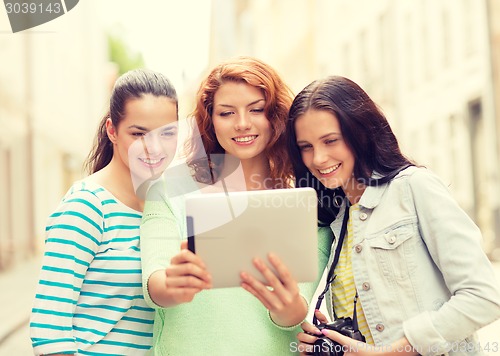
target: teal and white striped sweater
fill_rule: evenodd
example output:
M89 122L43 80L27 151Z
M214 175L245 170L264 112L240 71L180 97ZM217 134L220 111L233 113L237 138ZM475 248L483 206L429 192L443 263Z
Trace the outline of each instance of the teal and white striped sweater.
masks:
M142 214L124 205L105 189L86 179L74 184L66 195L57 209L49 218L46 229L46 245L30 323L31 337L35 354L70 353L81 355L109 354L118 355L142 355L151 347L154 311L146 305L142 294L139 228Z

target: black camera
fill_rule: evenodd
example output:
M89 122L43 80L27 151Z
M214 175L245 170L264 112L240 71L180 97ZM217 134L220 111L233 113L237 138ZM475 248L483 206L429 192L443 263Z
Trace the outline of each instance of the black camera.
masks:
M353 324L353 320L349 317L338 318L338 319L331 323L317 325L319 330L326 329L332 330L358 341L365 342L365 338L359 330ZM324 355L343 356L344 352L344 346L332 340L325 336L321 336L314 342L312 355Z

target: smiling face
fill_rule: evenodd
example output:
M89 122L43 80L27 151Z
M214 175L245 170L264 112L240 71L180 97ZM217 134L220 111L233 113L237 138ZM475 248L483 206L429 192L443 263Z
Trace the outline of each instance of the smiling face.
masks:
M304 164L315 177L326 187L331 189L342 187L344 191L349 198L354 197L356 201L361 195L364 188L353 179L353 175L355 160L353 153L344 140L337 117L328 111L316 110L308 110L306 113L298 118L295 123L295 127L297 142Z
M175 102L167 97L148 94L126 101L124 115L117 128L113 127L110 118L107 123L108 135L114 146L114 157L125 167L129 169L135 186L149 179L153 179L159 176L172 160L175 153L177 141L177 108Z
M265 100L264 94L258 88L243 82L227 82L220 86L214 96L212 120L218 142L226 152L242 160L254 160L265 158L264 152L271 138L271 125L264 112Z

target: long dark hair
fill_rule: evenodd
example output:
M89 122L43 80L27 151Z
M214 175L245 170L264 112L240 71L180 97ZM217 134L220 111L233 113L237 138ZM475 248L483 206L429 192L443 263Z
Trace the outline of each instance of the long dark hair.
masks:
M107 134L106 127L107 118L111 118L114 127L117 128L125 113L125 106L128 100L135 98L140 98L142 95L149 94L156 96L164 96L175 102L178 109L178 102L176 90L167 77L160 73L145 69L136 69L127 72L120 76L115 83L111 95L109 109L100 122L93 147L85 163L85 168L88 173L94 173L100 170L109 164L113 156L113 146Z
M266 100L264 111L271 125L271 139L266 149L266 155L270 163L270 177L279 184L290 181L291 183L292 168L287 155L284 133L286 128L287 115L293 98L292 92L273 68L257 58L241 56L226 61L213 68L206 78L200 85L196 98L196 108L192 114L195 118L201 137L202 147L197 147L191 142L195 147L188 147L188 151L193 152L187 160L188 164L194 171L196 180L206 183L214 183L217 179L221 169L221 162L215 162L211 159L211 155L222 157L224 150L217 140L212 120L213 103L215 94L222 85L228 82L244 82L261 90ZM207 157L200 159L196 159L200 148L205 150Z
M355 83L347 78L339 76L331 76L324 79L314 81L306 87L295 97L289 112L289 120L287 124L287 144L296 179L296 186L309 186L317 189L319 201L319 218L325 224L329 224L335 218L342 198L344 194L340 188L332 190L328 189L313 176L304 164L296 140L295 121L309 110L326 111L334 115L338 120L344 141L355 157L354 176L356 180L366 185L378 185L387 183L392 179L403 169L415 164L402 154L397 140L385 116L368 94ZM374 172L378 175L376 179L371 176Z

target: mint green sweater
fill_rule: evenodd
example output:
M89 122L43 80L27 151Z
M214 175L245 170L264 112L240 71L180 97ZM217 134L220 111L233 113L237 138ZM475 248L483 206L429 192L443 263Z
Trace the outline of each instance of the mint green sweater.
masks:
M184 356L215 355L229 355L270 356L294 354L298 343L296 336L301 330L299 325L285 328L276 325L270 318L267 310L258 299L242 288L229 288L206 290L197 294L192 302L168 308L159 307L151 300L147 288L147 282L153 271L165 269L169 264L170 260L180 249L180 242L186 238L186 230L182 194L170 199L166 197L166 186L164 181L158 181L149 191L144 211L141 229L141 255L143 274L143 284L145 299L150 306L156 309L152 355L180 355ZM300 284L301 292L305 299L310 302L329 257L332 240L331 229L320 229L318 236L319 273L317 282Z

